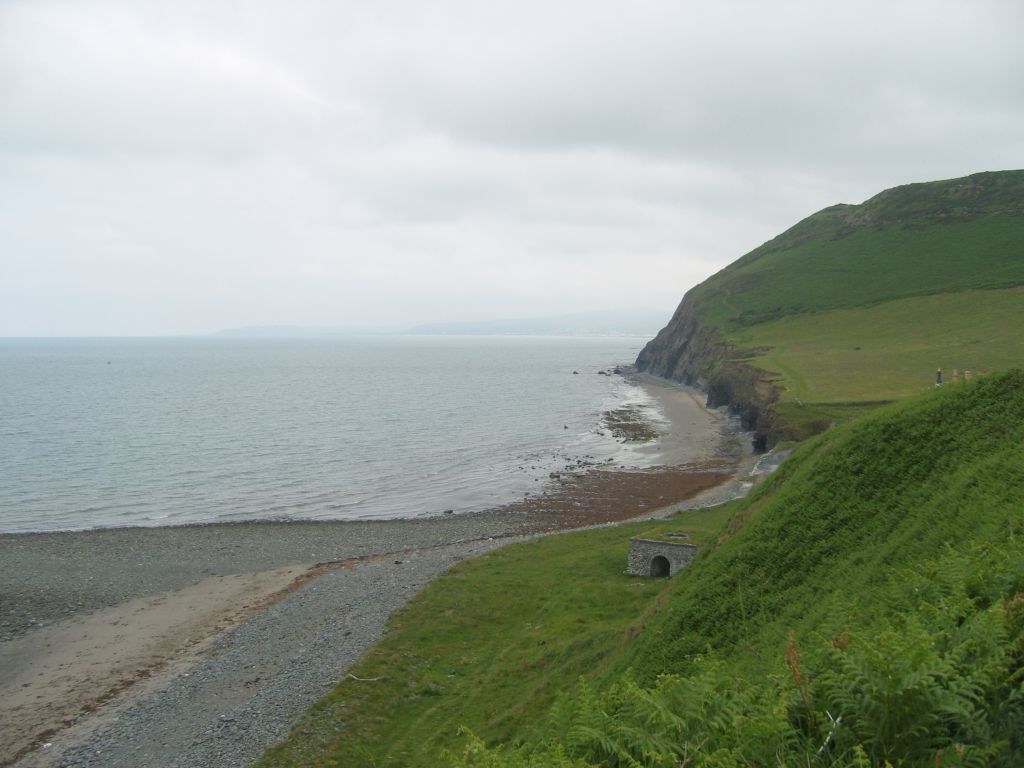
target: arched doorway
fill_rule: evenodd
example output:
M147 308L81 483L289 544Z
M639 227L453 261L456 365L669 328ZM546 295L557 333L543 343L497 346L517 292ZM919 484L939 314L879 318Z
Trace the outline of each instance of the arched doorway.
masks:
M655 578L664 577L668 577L670 574L670 564L667 558L661 555L658 555L651 559L650 568L650 576Z

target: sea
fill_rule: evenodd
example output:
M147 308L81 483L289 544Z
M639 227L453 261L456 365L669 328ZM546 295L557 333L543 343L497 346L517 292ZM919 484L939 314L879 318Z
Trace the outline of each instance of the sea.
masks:
M602 423L603 413L624 406L645 406L655 421L663 417L647 392L612 369L632 362L647 339L632 337L370 336L278 339L213 337L94 339L0 339L0 533L261 520L337 520L407 518L478 511L540 492L551 473L580 461L618 466L644 466L645 456L613 436Z

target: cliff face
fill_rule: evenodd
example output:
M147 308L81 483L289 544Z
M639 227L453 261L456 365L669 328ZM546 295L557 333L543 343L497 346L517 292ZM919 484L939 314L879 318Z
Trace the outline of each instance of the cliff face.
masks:
M805 412L798 418L775 406L781 395L780 376L755 368L749 360L765 350L736 349L729 340L744 338L743 330L773 321L843 309L868 308L899 299L1024 286L1024 170L979 173L965 178L906 185L887 190L858 205L839 204L820 210L733 262L688 292L670 322L639 354L636 368L706 390L710 406L729 405L755 433L755 447L768 448L781 438L796 439L809 430L827 427L831 420ZM848 343L837 337L835 344Z
M765 450L776 442L773 433L774 415L770 407L778 398L782 390L771 381L771 374L735 359L733 346L720 341L713 330L702 324L696 304L687 294L667 326L640 352L635 365L638 370L696 387L707 393L708 407L727 406L740 416L744 428L754 431L754 450Z
M692 302L687 295L677 309L667 326L660 331L655 338L644 347L637 358L636 365L639 370L707 390L706 371L727 357L730 347L717 342L714 334L710 329L703 327Z

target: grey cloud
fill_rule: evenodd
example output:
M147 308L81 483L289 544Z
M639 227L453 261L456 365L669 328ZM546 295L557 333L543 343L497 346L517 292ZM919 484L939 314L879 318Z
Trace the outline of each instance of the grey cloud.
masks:
M0 117L0 139L5 150L88 155L168 153L230 159L252 153L256 147L270 148L304 143L324 118L327 105L313 87L280 63L239 43L190 26L164 26L139 14L100 12L89 4L55 4L38 10L31 4L17 4L0 12L0 100L15 107Z
M1016 38L1021 13L1009 4L962 3L926 4L732 3L714 5L718 12L702 16L683 3L667 14L604 19L604 24L581 22L571 46L559 35L544 34L523 44L529 53L501 44L408 60L376 86L377 94L393 89L394 109L408 111L408 118L482 142L556 149L584 145L612 146L630 151L724 159L806 161L808 155L837 164L864 144L881 156L918 149L921 154L934 151L935 120L954 110L961 118L940 131L939 140L971 137L986 113L998 108L1014 121L1001 123L1004 138L1021 118L1022 100L1009 101L1006 95L1020 91L1024 54Z
M170 333L254 324L407 325L428 321L514 317L639 304L672 308L688 287L805 215L832 202L857 202L889 185L1019 165L1024 147L1024 56L1016 38L1024 17L1010 2L764 3L574 2L250 2L241 7L201 2L10 0L0 7L0 333Z

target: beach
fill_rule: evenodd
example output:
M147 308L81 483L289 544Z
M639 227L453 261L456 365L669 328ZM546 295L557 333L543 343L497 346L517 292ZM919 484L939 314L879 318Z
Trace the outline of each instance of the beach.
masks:
M737 469L751 458L733 421L722 413L705 409L698 393L648 377L638 381L657 401L666 421L655 425L659 435L637 449L656 455L659 466L639 471L582 466L554 474L537 492L489 511L403 520L338 522L256 522L0 536L0 765L37 766L152 766L247 765L286 733L297 716L346 674L345 669L383 633L387 616L435 576L459 561L532 536L662 513L682 503L691 506L720 501L744 490Z

